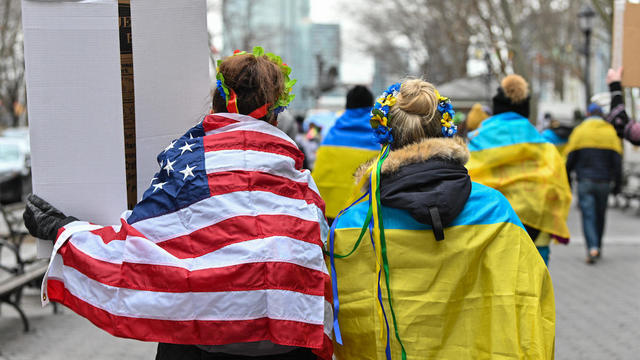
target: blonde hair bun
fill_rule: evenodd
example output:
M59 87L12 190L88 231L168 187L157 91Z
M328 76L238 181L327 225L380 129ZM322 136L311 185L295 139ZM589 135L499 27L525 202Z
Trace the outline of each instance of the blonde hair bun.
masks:
M418 79L410 79L403 82L398 96L397 105L400 109L410 114L420 115L429 117L433 116L437 108L437 98L435 94L435 88L431 83Z
M506 76L502 81L501 86L506 97L510 99L514 104L520 103L527 99L529 95L529 86L526 80L522 76L515 74Z
M395 105L391 107L389 117L390 126L393 130L394 148L398 149L410 144L418 142L427 137L442 137L440 119L436 116L437 112L438 101L434 85L421 79L408 79L403 81L397 97L397 101Z

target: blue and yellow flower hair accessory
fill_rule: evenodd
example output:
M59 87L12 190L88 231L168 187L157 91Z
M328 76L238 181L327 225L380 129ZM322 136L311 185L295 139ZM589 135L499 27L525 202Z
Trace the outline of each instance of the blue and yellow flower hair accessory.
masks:
M296 83L297 79L290 79L291 69L280 57L271 53L265 53L263 47L255 46L251 54L256 57L265 56L279 67L284 77L284 90L280 95L274 104L267 103L247 115L258 119L263 117L270 112L277 114L285 110L296 95L291 93L293 85ZM238 113L237 101L237 97L234 90L225 85L224 77L220 70L220 66L223 60L217 60L216 86L218 93L222 96L226 103L227 111L233 113ZM232 56L248 54L246 51L235 50Z
M377 99L371 112L370 122L374 132L377 142L383 145L391 144L393 141L392 129L388 125L388 117L391 107L395 105L397 101L397 97L401 87L400 82L392 85Z
M441 115L441 119L442 133L444 137L453 137L457 132L457 125L454 124L455 111L453 110L451 102L449 98L441 96L439 92L436 89L435 93L438 99L438 105L437 110Z

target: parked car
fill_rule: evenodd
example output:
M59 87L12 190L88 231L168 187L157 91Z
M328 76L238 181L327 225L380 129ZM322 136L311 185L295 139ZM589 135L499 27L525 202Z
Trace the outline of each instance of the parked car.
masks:
M30 172L30 155L28 145L21 139L0 137L0 173L6 173L17 172L26 177Z
M30 154L28 144L23 139L17 138L10 138L0 137L0 202L4 203L8 203L20 201L26 193L30 191L31 173Z

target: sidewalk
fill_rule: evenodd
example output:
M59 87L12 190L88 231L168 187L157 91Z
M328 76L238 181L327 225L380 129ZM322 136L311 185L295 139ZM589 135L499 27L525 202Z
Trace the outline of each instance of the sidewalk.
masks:
M640 359L640 266L640 217L633 215L634 210L624 211L609 208L603 246L603 257L596 265L585 265L586 252L581 227L580 213L577 208L573 207L568 221L572 236L570 246L552 245L550 269L554 286L556 305L556 359Z

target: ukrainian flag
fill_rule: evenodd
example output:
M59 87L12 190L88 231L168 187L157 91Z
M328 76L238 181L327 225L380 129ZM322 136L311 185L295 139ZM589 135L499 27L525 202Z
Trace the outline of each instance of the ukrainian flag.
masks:
M347 206L347 202L353 193L356 186L353 175L360 165L377 156L380 150L380 145L376 142L369 122L371 108L358 108L354 109L347 109L343 115L338 119L325 138L318 150L312 175L326 204L326 217L335 218L340 211Z
M566 156L573 151L588 148L607 150L612 150L622 155L622 141L618 137L614 127L603 119L596 117L586 119L579 125L575 128L570 137L564 153Z
M553 288L547 268L507 200L497 191L473 182L471 193L461 213L445 230L445 240L436 242L431 226L416 222L407 211L383 206L382 211L384 222L392 299L400 337L409 359L552 359L554 355L554 333L555 313ZM371 243L366 236L351 256L335 260L340 307L339 322L344 345L335 344L336 359L385 359L386 328L378 313L378 275L376 271L376 253ZM337 220L335 235L335 253L344 255L350 251L358 238L368 210L368 203L364 202L352 207ZM393 359L401 359L401 347L395 340L385 282L381 280L381 293L390 327L391 355Z
M469 133L469 149L471 153L470 160L466 165L472 180L483 184L500 191L509 201L523 223L541 231L564 238L571 237L566 223L572 198L564 161L554 145L546 141L529 122L527 119L513 112L507 112L492 117L484 121L479 129Z
M563 154L564 148L565 148L568 141L568 139L564 138L562 138L556 134L553 130L549 129L545 129L541 134L543 138L552 144L555 145L560 154Z

